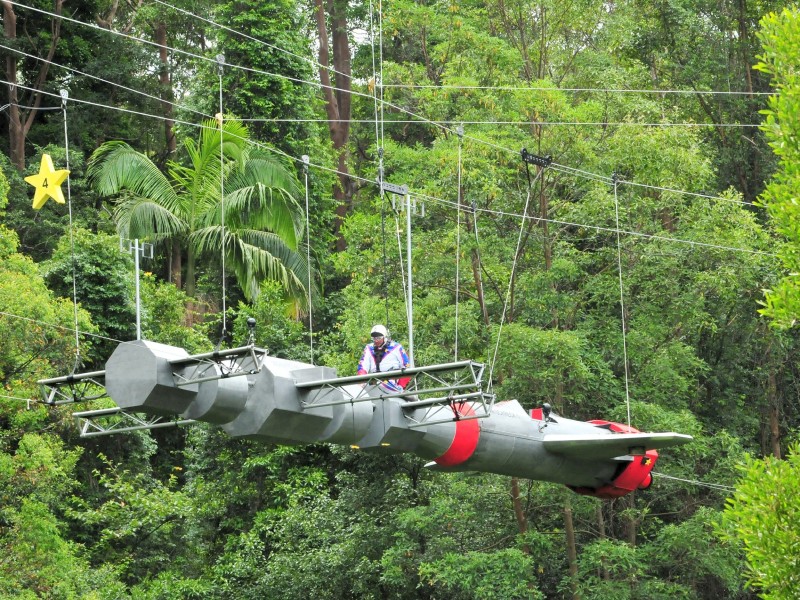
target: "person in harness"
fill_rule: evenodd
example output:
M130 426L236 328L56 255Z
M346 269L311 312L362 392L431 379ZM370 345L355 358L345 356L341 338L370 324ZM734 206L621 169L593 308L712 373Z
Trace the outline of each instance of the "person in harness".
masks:
M358 374L360 375L378 372L385 372L403 369L408 367L410 363L408 355L400 344L391 340L385 326L378 324L371 328L372 343L366 345L358 365ZM389 392L401 392L409 383L410 377L387 380L381 383L380 387Z

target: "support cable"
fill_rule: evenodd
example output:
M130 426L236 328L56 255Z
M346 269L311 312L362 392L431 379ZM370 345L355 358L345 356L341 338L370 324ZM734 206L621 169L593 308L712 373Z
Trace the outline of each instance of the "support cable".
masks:
M627 415L627 425L631 426L631 414L629 384L629 373L627 349L626 330L627 326L624 299L624 291L622 270L620 225L619 220L619 215L618 188L616 173L612 177L614 185L615 219L617 251L618 272L620 299L621 319L623 350L625 391Z
M173 108L199 115L204 118L210 118L210 116L202 112L189 107L165 100L157 96L99 77L50 60L46 58L27 53L12 47L0 44L0 49L17 54L26 58L34 60L62 69L79 76L86 77L122 90L148 98L169 105ZM26 109L47 110L57 110L60 109L56 107L50 108L46 107L26 106L15 104L20 108ZM6 107L12 104L8 104L0 108L0 112Z
M310 356L310 362L314 366L313 337L313 320L312 297L312 286L310 246L311 246L309 201L309 165L310 159L307 154L302 156L305 185L306 234L307 243L308 285L308 308L309 330Z
M428 89L432 88L462 90L524 91L537 91L550 92L555 91L584 93L588 92L605 93L622 93L629 94L634 93L663 95L668 94L699 95L745 95L750 96L769 95L773 92L697 90L658 89L592 88L559 88L555 90L551 87L521 86L457 86L453 85L443 86L407 84L392 84L385 87L416 89ZM321 67L319 63L283 48L251 36L163 1L164 0L154 0L154 2L228 32L307 62L315 67Z
M707 243L633 231L620 231L625 235L704 248L709 248L777 258L775 253L738 247ZM558 171L588 180L611 184L611 179L606 176L553 163L549 167ZM158 120L165 120L164 115L155 115L80 99L72 97L71 101L89 106L142 116ZM537 217L537 219L555 225L589 229L594 231L614 233L616 229L584 223L579 223L550 218L544 219ZM727 198L640 184L635 185L651 189L668 191L685 195L752 206L747 203ZM254 140L248 140L251 145L297 162L298 158L279 149L266 145ZM456 206L452 201L416 192L417 197L445 206ZM519 214L473 206L473 211L502 216L520 217ZM311 166L324 172L339 176L344 173L322 164L311 164ZM354 181L367 184L375 184L375 181L348 172L347 176ZM467 135L467 138L482 144L491 146L503 151L511 151L505 148ZM39 91L30 87L0 79L0 83L11 85L30 91ZM201 129L204 127L196 123L174 119L175 123ZM56 97L55 93L40 91L43 95Z
M483 278L482 274L483 268L480 250L480 244L477 219L478 212L477 205L477 201L473 200L471 204L473 220L473 227L475 239L475 250L477 257L477 269L478 285L481 296L483 298ZM481 310L483 314L485 324L488 329L488 312L485 306L485 299L483 299L481 301ZM487 350L487 363L491 362L488 355L488 347ZM491 375L488 382L491 387ZM488 390L491 394L491 389Z
M704 482L696 480L691 480L667 475L660 473L653 472L652 475L660 478L694 485L700 487L704 487L720 491L735 492L736 488L732 486L727 486L727 485Z
M370 27L371 49L373 84L372 94L373 102L375 131L376 145L379 154L379 158L382 164L382 148L380 132L379 117L378 94L378 78L376 64L374 22L373 18L374 10L372 0L370 0ZM379 186L383 179L379 170Z
M408 329L408 351L409 363L411 367L415 367L414 356L413 327L413 298L412 275L412 220L411 194L406 194L406 222L407 262L408 290L406 298Z
M382 13L382 0L378 0L378 38L379 58L380 80L376 84L379 94L380 124L380 130L381 147L383 147L385 139L384 124L384 103L383 66L382 33L383 28Z
M403 292L403 296L406 300L406 314L408 314L407 300L408 298L408 291L406 285L405 267L404 267L400 225L399 216L399 212L396 208L394 211L396 239L397 240L399 261L400 268L401 282Z
M708 243L671 237L626 230L618 231L624 235L705 248L709 248L755 255L777 258L775 253L745 248ZM598 232L616 233L616 228L550 218L526 216L506 211L484 208L478 209L473 201L473 212L480 212L488 215L492 215L516 218L534 219L540 222L546 222L550 224L566 227L587 229ZM456 208L456 202L424 194L418 192L416 195L435 204Z
M67 187L67 201L69 218L70 242L72 270L73 306L74 324L74 328L76 351L75 362L73 368L73 374L77 371L82 363L80 349L79 333L78 312L77 287L76 282L76 263L74 239L74 232L71 199L70 175L68 174L66 179ZM64 128L66 166L68 173L70 168L67 113L67 108L68 92L65 88L59 91L62 101L62 108Z
M705 247L737 252L775 257L773 253L742 248L705 243L631 231L622 231L623 234L700 247ZM550 168L581 178L611 184L609 177L553 163ZM165 120L164 115L156 115L79 99L73 97L71 101L89 106L142 116L159 120ZM672 192L719 201L724 201L743 205L752 206L747 203L727 198L641 184L633 184L641 187ZM554 219L547 219L548 223L565 226L583 227L597 231L606 231L614 233L613 229L582 223L576 223ZM297 161L297 158L276 148L262 144L257 141L248 141L255 146L278 155ZM418 197L444 205L453 205L453 202L432 196L417 193ZM336 175L342 175L337 169L320 164L311 164L314 168ZM374 181L353 174L347 174L352 180L373 185ZM519 216L507 212L488 209L479 209L482 213L490 214ZM473 137L468 138L480 143L491 146L503 151L511 150ZM15 85L21 89L37 91L33 88L16 83L0 80L0 84ZM179 124L197 128L203 128L199 124L186 121L174 120ZM45 96L55 96L57 95L46 91L40 91ZM56 107L43 107L49 110Z
M727 198L683 191L660 187L621 181L621 183L629 184L656 190L660 190L706 198L715 200L732 202L753 207L748 203ZM78 102L85 105L114 110L131 114L164 120L166 117L118 107L113 107L94 102L77 99L73 99L73 102ZM434 121L424 118L398 106L386 103L381 98L381 112L385 103L401 112L417 118L420 123L428 124L436 126L444 131L454 133L453 129L444 125L444 122ZM612 183L608 177L553 163L552 167L558 170L567 170L584 178ZM486 146L492 147L504 152L517 153L506 147L483 140L469 135L469 139ZM16 85L21 89L38 92L44 95L54 96L55 94L38 90L16 83L0 80L0 83L5 83L8 85ZM234 65L228 65L238 69L284 78L291 81L295 81L295 79L266 72ZM320 165L312 165L318 168L328 171L335 174L339 174L338 170ZM185 121L175 120L176 123L197 127L197 124ZM212 60L202 56L186 53L190 56L197 59L207 61ZM301 80L297 80L298 82L321 87L319 83ZM287 156L289 155L274 148L268 148L270 151ZM350 175L351 178L360 181L369 182L369 180ZM20 5L38 12L44 12L44 14L52 14L32 7L28 7ZM738 126L741 124L715 124L713 126ZM152 42L138 38L132 38L146 44ZM72 21L85 25L85 23L64 17L65 20ZM611 123L592 123L596 125L608 126ZM270 119L271 122L280 122L285 120L277 119ZM178 49L168 48L170 50L179 53L183 52ZM358 92L352 92L353 95L357 95L368 96ZM756 128L761 126L757 124L748 125ZM476 123L491 124L494 122L477 122ZM51 110L48 106L39 110ZM544 125L551 124L560 124L558 123L539 123ZM568 123L571 125L579 125L583 123ZM342 91L337 88L331 87L334 91ZM256 142L251 140L252 144L260 145ZM11 4L18 4L12 0ZM289 157L296 161L296 157ZM300 122L305 120L292 120ZM391 122L401 122L399 121L388 121Z
M457 216L456 239L455 306L455 331L454 354L454 360L458 362L459 322L459 302L460 280L460 243L461 223L462 187L461 183L462 175L462 146L464 130L463 125L457 128L458 140L457 190Z
M287 76L277 73L271 73L266 71L235 65L230 65L240 70L271 76L298 83L303 83L319 87L325 87L338 92L346 92L354 96L368 96L368 94L351 90L344 90L331 86L320 85L320 83ZM9 4L21 7L65 21L97 29L95 25L84 22L62 15L58 15L48 11L23 4L14 0L7 0ZM396 105L385 103L401 112L417 118L424 122L441 128L442 130L452 132L452 129L444 126ZM128 34L111 30L101 30L112 34L134 40L146 45L164 47L152 41ZM213 59L176 48L166 47L170 51L204 61L211 62ZM510 149L475 138L471 138L480 143L508 151ZM382 111L384 102L380 104ZM611 91L621 91L619 90L607 90ZM678 92L683 90L674 90Z
M493 373L500 342L503 327L508 306L509 305L516 267L518 262L521 245L526 223L526 218L532 190L538 180L546 167L546 165L539 165L536 176L531 182L526 160L526 171L528 174L528 190L520 224L518 238L513 260L509 281L498 330L494 351L490 365L490 370L488 379L488 383L490 394L493 387ZM527 151L523 150L523 159Z
M0 311L0 316L4 316L17 319L31 323L65 332L74 332L74 329L60 325L46 322L38 319L34 319L20 315L3 311ZM122 340L88 332L79 332L81 336L83 336L116 343L119 344L130 343Z
M386 210L387 202L385 192L383 185L383 174L384 170L383 163L383 148L378 148L379 160L379 169L378 167L381 205L381 231L382 249L383 271L383 288L382 293L384 301L386 316L385 322L387 328L391 329L388 291L389 287L388 274L388 260L386 238Z
M378 59L376 67L375 38L374 7L372 0L370 0L370 33L373 81L372 95L373 100L376 145L378 160L378 186L380 191L381 209L381 229L383 272L383 288L382 292L386 312L385 319L386 326L391 332L389 301L388 260L386 244L386 198L384 186L384 128L383 101L382 8L381 0L378 0ZM402 252L401 254L401 270L402 268Z
M225 171L224 158L224 124L223 101L223 79L225 60L224 54L218 54L216 57L218 70L219 84L219 107L218 120L220 135L220 210L222 237L221 258L222 276L221 274L222 286L222 328L218 347L224 343L227 336L226 294L226 270L225 259L227 238L225 224L225 208L224 175Z

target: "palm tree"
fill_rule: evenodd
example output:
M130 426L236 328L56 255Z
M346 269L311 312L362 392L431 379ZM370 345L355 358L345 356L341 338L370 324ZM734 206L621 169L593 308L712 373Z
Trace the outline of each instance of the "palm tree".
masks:
M173 279L180 288L183 249L186 257L185 292L192 298L195 293L197 259L224 255L245 295L252 300L258 295L260 281L266 279L279 281L292 300L306 302L306 285L310 267L297 246L303 234L303 212L296 198L300 195L299 183L293 173L271 153L252 147L246 127L238 120L226 120L221 128L216 120L206 120L198 141L187 139L184 144L188 159L187 167L172 161L167 164L168 177L148 157L121 141L107 141L94 152L88 163L87 176L94 189L104 196L119 195L115 215L120 236L172 243L173 257Z

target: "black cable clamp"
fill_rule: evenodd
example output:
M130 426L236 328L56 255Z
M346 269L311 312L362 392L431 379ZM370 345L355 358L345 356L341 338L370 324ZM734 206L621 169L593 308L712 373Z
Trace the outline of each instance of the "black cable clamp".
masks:
M551 165L552 161L552 155L540 156L529 153L524 147L521 151L521 157L524 162L538 166L542 168L545 168Z

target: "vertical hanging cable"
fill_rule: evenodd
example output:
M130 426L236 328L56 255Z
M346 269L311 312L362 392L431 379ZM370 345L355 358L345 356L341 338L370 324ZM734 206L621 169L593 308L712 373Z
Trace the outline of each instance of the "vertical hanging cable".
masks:
M531 183L529 178L528 191L522 215L519 233L511 270L508 287L499 325L494 352L492 357L488 382L489 387L493 389L493 384L492 377L500 342L502 330L507 309L510 299L512 287L522 239L527 218L527 212L533 188L544 170L544 167L539 167L536 176Z
M456 240L456 271L455 294L455 331L454 354L454 360L458 362L459 320L459 297L460 275L460 219L462 199L461 179L462 175L462 144L464 132L463 124L456 129L458 137L458 155L457 178L457 217Z
M409 366L415 367L414 358L413 325L413 298L412 275L412 251L411 228L411 194L406 194L406 223L407 259L408 263L407 268L408 283L407 302L408 334L408 348Z
M314 364L313 341L313 321L312 298L312 280L311 269L310 246L310 229L309 196L309 186L308 175L310 159L308 155L302 155L305 184L305 199L306 221L307 252L308 284L308 309L309 331L310 355L310 361L312 365Z
M401 233L399 217L399 211L394 210L396 236L398 249L400 271L401 277L400 276L404 298L407 298L407 294L404 263L403 260L403 254L401 238Z
M379 121L378 88L379 83L376 65L375 46L375 37L373 15L373 5L371 0L370 1L370 28L373 81L372 91L375 121L375 135L377 148L380 156L382 151L381 136ZM382 156L379 157L382 162ZM382 182L382 177L379 178ZM382 117L382 113L379 115Z
M380 123L380 144L382 148L384 145L384 109L383 86L383 64L382 41L382 0L378 0L378 15L379 19L378 24L378 35L379 57L379 61L380 77L379 82L377 82L379 93Z
M386 238L386 199L385 192L383 188L383 149L379 147L378 151L380 159L378 171L380 188L381 210L381 232L382 248L383 270L383 295L386 315L385 321L387 329L391 327L389 313L389 301L388 290L389 286L388 277L388 262Z
M76 278L76 263L74 241L72 208L71 203L71 195L70 178L67 174L67 200L69 220L70 241L72 268L73 306L75 335L76 353L75 363L73 369L73 373L77 371L82 362L81 360L79 336L78 309ZM64 128L66 170L70 171L69 150L67 116L67 108L68 92L65 88L59 91L62 101L62 108Z
M624 375L627 415L627 425L631 426L630 396L629 391L629 376L626 335L626 318L624 300L623 278L622 273L621 246L619 214L618 189L618 175L614 172L612 179L614 186L615 217L617 249L618 275L619 280L620 302L622 333L624 368Z
M473 220L473 226L475 238L475 247L477 255L478 264L477 265L478 288L479 298L482 297L483 284L482 279L482 265L480 251L480 245L477 220L477 201L473 200L471 205ZM488 312L485 307L485 301L481 301L481 308L483 315L485 325L488 327L489 323ZM487 363L490 363L489 350L487 346ZM491 379L489 385L491 388Z
M226 243L227 239L225 226L224 185L224 150L223 127L224 120L223 109L223 79L225 58L223 54L218 54L216 57L218 69L219 85L219 107L218 120L220 135L219 145L220 153L220 208L222 239L221 259L222 273L222 328L220 341L220 345L224 342L227 335L226 292L226 270L225 263Z
M387 328L391 329L389 314L388 279L388 262L386 244L386 199L383 185L384 179L384 171L383 158L384 152L382 142L382 99L380 110L378 99L378 88L379 82L376 65L375 46L374 5L370 0L370 33L373 79L372 91L375 122L375 135L378 160L377 180L380 191L381 209L381 229L383 268L383 288L382 292L385 306L385 323Z

